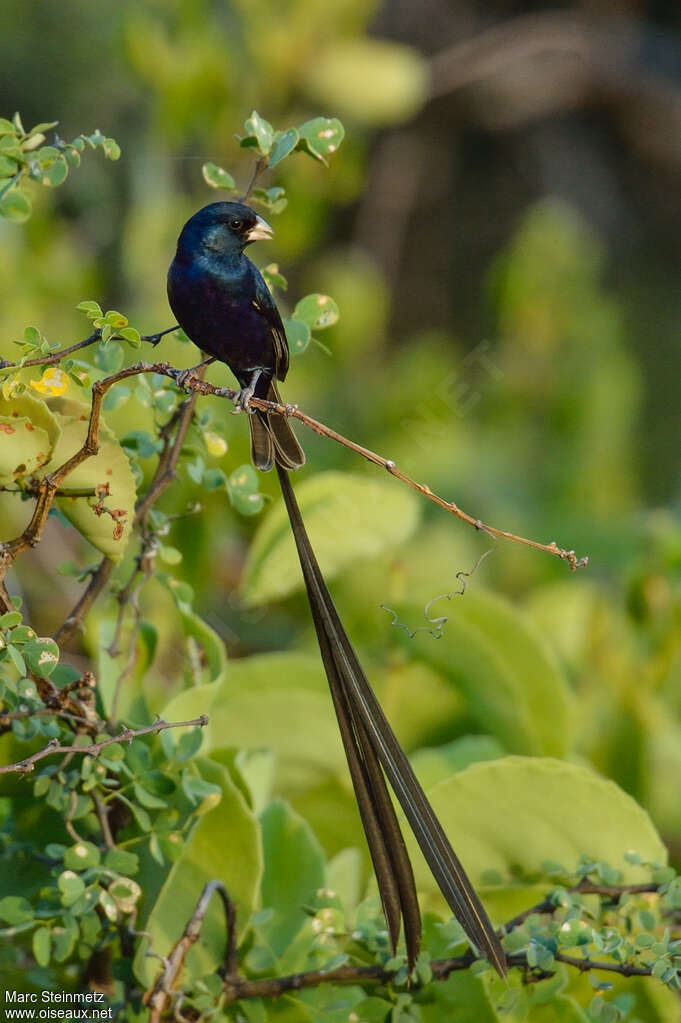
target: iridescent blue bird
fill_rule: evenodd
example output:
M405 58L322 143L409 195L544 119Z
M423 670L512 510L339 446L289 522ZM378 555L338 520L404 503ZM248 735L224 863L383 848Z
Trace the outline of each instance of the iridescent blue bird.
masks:
M395 951L403 923L409 967L414 965L421 941L421 920L412 868L385 778L390 783L442 893L473 945L504 975L507 963L498 937L472 885L451 846L379 704L341 622L311 546L289 477L289 471L304 465L305 457L285 417L258 411L250 415L252 461L263 472L276 466L300 561L314 624L376 877L392 946ZM252 209L240 203L218 202L201 209L184 225L168 278L168 299L180 326L199 348L232 369L241 387L237 403L246 410L252 396L280 402L276 384L287 376L289 357L286 336L279 312L259 271L243 252L248 243L271 238L272 230Z

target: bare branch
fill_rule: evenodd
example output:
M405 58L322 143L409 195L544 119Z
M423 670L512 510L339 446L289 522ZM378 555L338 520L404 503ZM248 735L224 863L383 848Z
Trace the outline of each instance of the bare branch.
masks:
M192 946L198 939L213 894L217 893L221 898L225 912L227 937L224 970L228 976L236 974L235 920L237 911L223 884L217 880L212 880L205 885L196 907L181 936L165 960L163 969L152 988L145 995L142 1002L150 1008L149 1023L159 1023L173 996L173 989L176 985L187 954Z

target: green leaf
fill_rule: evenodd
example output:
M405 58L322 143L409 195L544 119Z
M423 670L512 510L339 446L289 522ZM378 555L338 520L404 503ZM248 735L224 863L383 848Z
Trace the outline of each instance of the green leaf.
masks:
M299 134L296 129L292 128L284 132L277 132L274 137L275 141L270 151L268 165L271 169L294 150L299 140Z
M50 676L57 666L59 661L59 649L56 643L49 637L37 637L22 645L23 656L30 670L40 678L46 678Z
M87 317L93 320L102 317L103 311L97 302L88 300L80 302L76 307L76 310L86 313Z
M0 920L10 925L17 925L34 918L34 910L31 904L26 898L18 896L6 896L0 900Z
M134 911L142 893L142 889L138 883L127 877L118 877L110 886L107 893L111 896L119 910L124 913L130 913Z
M322 294L311 294L300 300L296 305L293 312L293 318L298 321L302 321L308 325L311 331L325 329L335 324L339 318L339 310L337 304L330 296Z
M58 507L85 538L102 553L117 562L122 557L132 529L136 494L134 477L128 460L115 435L104 423L100 421L99 434L100 445L98 454L85 460L68 477L68 488L90 489L101 493L105 511L97 511L98 499L94 497L62 497L57 500ZM78 402L62 399L53 399L52 405L58 412L58 419L62 432L53 452L47 471L52 471L81 447L86 437L90 408Z
M32 204L26 195L14 188L0 198L0 217L17 222L22 222L26 220L30 217L32 210Z
M10 121L5 118L0 118L0 137L11 135L13 136L16 135L16 130L14 124Z
M357 124L381 125L397 123L412 118L427 99L429 88L429 73L426 59L413 48L395 42L365 37L336 38L325 49L318 59L309 63L304 82L309 94L324 107L337 110Z
M139 929L150 933L152 948L170 949L180 936L185 923L191 917L205 882L218 878L223 882L237 908L237 926L241 934L256 904L262 867L258 825L242 796L232 782L226 768L214 764L210 781L219 781L223 795L220 806L205 815L183 843L177 860L164 879L155 861L140 880L145 896ZM200 968L203 974L214 971L224 958L225 936L224 910L218 896L211 901L201 932L201 938L188 957L189 969ZM145 956L149 944L143 939L135 957L134 970L139 980L147 986L157 973L157 964Z
M135 783L133 787L136 799L143 806L150 809L166 808L167 801L149 792L139 783Z
M452 837L458 854L474 885L481 885L488 871L505 878L542 874L542 861L553 860L574 868L584 853L622 871L624 883L637 883L646 877L645 869L627 863L623 852L636 848L646 860L667 863L667 852L646 812L612 782L583 767L551 759L513 756L472 765L431 787L426 793L447 834ZM417 887L437 896L437 886L420 856L413 856ZM415 841L410 834L406 839L409 850L415 854Z
M6 648L6 652L9 658L20 675L26 675L26 665L22 654L18 648L11 644L7 644Z
M397 549L415 529L419 515L419 503L413 495L387 481L332 471L320 474L295 486L303 518L322 570L327 580L359 559L378 556L384 551ZM260 523L248 553L242 581L242 593L247 604L252 605L283 597L302 586L302 577L288 519L283 502L279 501L267 514Z
M197 727L190 729L183 729L180 737L177 743L175 754L175 759L181 762L190 760L198 751L201 747L204 738L202 728Z
M203 730L202 752L207 755L228 749L255 750L269 749L277 753L277 782L280 789L296 783L308 785L317 780L321 771L346 776L345 760L324 674L318 656L288 652L244 658L232 663L224 681L191 688L175 696L161 713L165 720L181 720L204 713L208 715L209 723ZM298 722L296 728L291 728L291 720Z
M34 956L38 965L45 967L49 965L51 950L51 930L47 927L40 927L33 933L32 946Z
M504 756L506 752L496 739L490 736L479 736L465 736L448 744L432 748L418 750L410 756L411 763L423 787L428 788L449 777L454 772L462 770L474 763L498 759Z
M248 139L254 139L257 148L262 155L267 155L270 151L274 141L274 131L271 125L254 110L245 123L246 139L242 140L242 145Z
M301 150L324 163L328 163L327 158L337 150L344 138L344 129L342 123L335 118L318 117L302 124L298 130L300 138L296 148Z
M40 170L39 177L41 184L48 187L56 187L62 184L66 179L68 175L68 165L63 155L57 153L55 158L45 167Z
M236 191L236 184L231 174L222 168L211 162L208 162L202 165L202 174L204 179L209 186L216 189L225 189L232 191Z
M79 935L79 928L74 918L69 914L64 914L63 920L64 926L57 925L52 927L53 956L56 962L63 962L68 959L72 952Z
M0 629L13 629L21 623L22 619L22 614L17 611L5 612L0 617Z
M24 391L21 395L8 399L0 397L0 474L0 481L5 482L32 475L48 462L61 434L61 429L57 419L43 401Z
M73 905L83 894L85 890L85 884L81 877L71 870L66 870L59 876L57 884L61 895L62 904L67 907Z
M64 866L72 870L77 871L92 867L99 865L101 858L100 851L94 844L85 841L81 841L67 849L64 855Z
M113 848L108 851L105 857L104 862L105 867L118 873L129 875L137 873L139 866L139 857L135 854L123 849Z
M491 733L510 752L562 756L570 748L573 731L574 701L566 679L552 652L530 621L506 600L478 590L450 603L445 610L449 617L437 642L420 636L413 642L400 633L396 638L410 650L416 649L419 657L453 682L467 697L470 711L484 732ZM400 611L406 620L415 620L419 609L413 606Z
M308 823L286 803L276 799L260 816L265 867L261 887L261 903L263 907L275 909L275 915L263 928L268 946L278 955L284 954L307 917L302 908L313 892L325 884L324 853Z

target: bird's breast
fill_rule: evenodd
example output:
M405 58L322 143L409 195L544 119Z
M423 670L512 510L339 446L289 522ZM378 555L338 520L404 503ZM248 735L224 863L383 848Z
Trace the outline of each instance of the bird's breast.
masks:
M174 261L168 275L168 296L170 305L181 327L192 341L204 351L230 366L237 376L248 373L257 367L275 371L274 350L269 326L254 306L252 290L248 278L241 275L233 279L224 274L208 272L204 269Z

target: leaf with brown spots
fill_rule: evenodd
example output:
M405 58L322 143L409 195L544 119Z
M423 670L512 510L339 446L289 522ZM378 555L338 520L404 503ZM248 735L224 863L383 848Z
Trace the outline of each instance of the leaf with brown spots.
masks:
M100 420L99 434L100 448L98 454L87 459L65 479L62 489L67 493L69 489L92 489L92 497L60 497L57 501L59 508L81 534L102 553L117 561L122 557L129 537L133 521L136 496L135 484L128 460L114 433ZM50 402L62 429L62 435L46 471L51 471L75 453L84 444L89 416L86 406L72 400L59 398Z
M27 393L9 398L0 397L0 433L11 439L5 440L0 447L0 484L32 475L49 457L59 437L60 429L57 420L44 401Z

